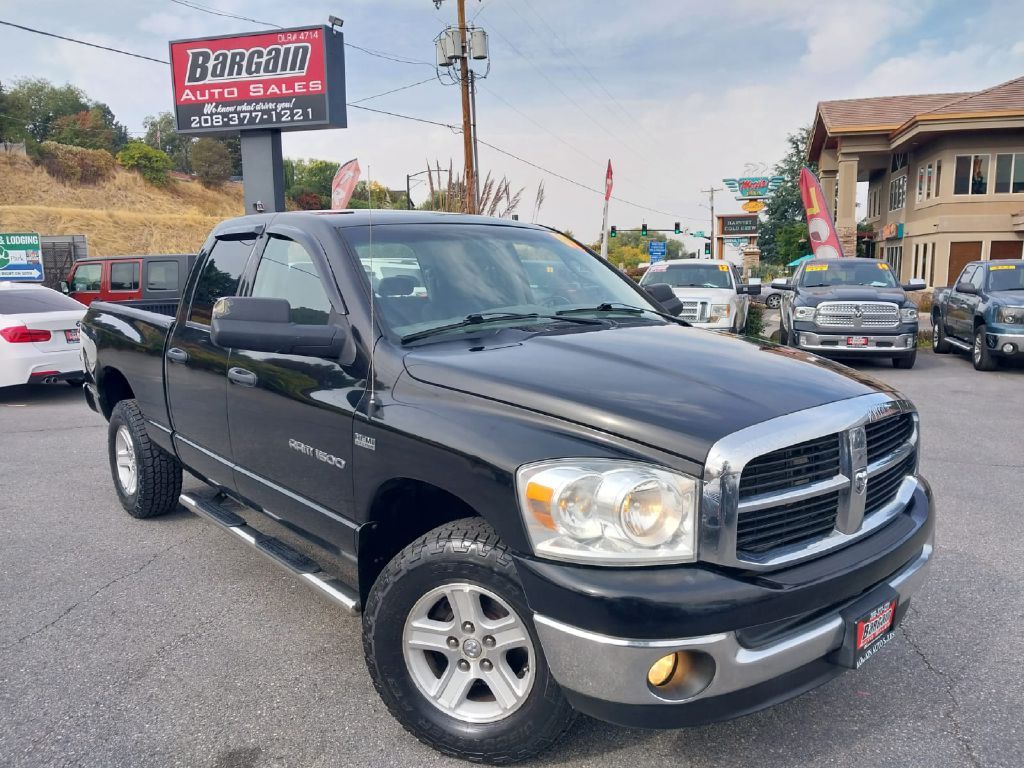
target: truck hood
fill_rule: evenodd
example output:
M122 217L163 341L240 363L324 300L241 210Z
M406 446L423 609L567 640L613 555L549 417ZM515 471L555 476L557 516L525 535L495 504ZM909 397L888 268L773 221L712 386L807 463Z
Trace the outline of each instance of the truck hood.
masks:
M875 288L863 286L831 286L816 288L801 288L797 297L798 304L802 306L814 306L827 301L874 301L891 302L903 307L906 301L906 295L901 288Z
M678 298L701 299L708 299L718 303L729 303L727 302L738 295L735 289L727 288L719 288L691 287L688 286L684 287L672 287L673 292Z
M989 298L1004 306L1024 306L1024 291L1017 290L1015 291L995 291L989 292Z
M413 379L520 407L601 430L703 463L711 446L725 435L780 415L878 391L884 387L850 369L794 349L673 325L646 325L528 337L509 342L506 335L494 336L490 347L478 338L425 346L407 353L404 366Z

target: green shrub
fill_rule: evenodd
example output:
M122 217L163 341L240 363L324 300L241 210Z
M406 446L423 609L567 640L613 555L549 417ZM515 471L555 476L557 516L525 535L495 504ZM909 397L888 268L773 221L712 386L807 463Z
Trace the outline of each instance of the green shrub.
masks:
M202 138L195 142L192 148L191 159L192 165L202 184L209 187L219 185L228 180L232 173L233 167L231 156L224 144L212 138Z
M117 161L126 169L138 171L146 181L157 186L166 186L169 182L169 172L173 166L172 160L165 152L151 147L141 142L130 142L117 156Z
M89 149L48 141L39 144L38 151L39 160L50 175L66 183L96 184L110 177L114 173L115 163L113 156L105 150Z
M761 305L750 303L746 322L745 335L753 337L759 337L763 335L764 329L764 324L763 315L764 309Z

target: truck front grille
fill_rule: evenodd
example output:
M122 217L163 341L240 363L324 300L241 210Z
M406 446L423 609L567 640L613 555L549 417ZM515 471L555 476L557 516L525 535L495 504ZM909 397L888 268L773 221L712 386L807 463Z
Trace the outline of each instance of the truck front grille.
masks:
M824 302L818 305L815 317L815 324L820 327L869 328L896 328L900 322L899 306L889 302Z
M834 534L842 524L854 526L854 533L870 516L887 508L895 499L905 478L916 471L916 421L913 414L905 412L887 416L853 428L819 437L760 455L748 461L741 473L737 490L736 557L737 561L769 559L785 550L791 552ZM855 477L867 475L866 489L857 494Z
M708 317L708 310L709 306L708 302L703 301L681 300L682 310L678 317L689 322L705 322Z

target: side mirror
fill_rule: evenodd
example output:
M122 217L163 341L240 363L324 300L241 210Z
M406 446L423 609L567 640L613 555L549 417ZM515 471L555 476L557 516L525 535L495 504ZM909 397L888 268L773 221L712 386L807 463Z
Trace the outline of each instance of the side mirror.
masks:
M760 295L762 291L762 287L759 281L758 283L749 283L745 285L741 284L737 288L737 294L744 294L754 296Z
M776 278L771 283L771 287L777 290L785 290L790 291L794 290L794 286L787 279L783 278Z
M70 294L70 288L68 282L64 280L59 282L59 287L62 293L66 294Z
M912 278L907 283L902 286L903 290L908 291L918 291L926 289L926 283L924 279L918 278Z
M338 359L348 346L348 333L337 325L313 325L297 324L290 321L290 304L286 299L242 297L223 297L214 304L211 332L211 339L218 346L250 351L313 356Z
M975 295L979 292L977 289L971 282L958 282L956 285L954 290L959 293Z
M643 287L650 297L668 313L677 316L682 312L683 307L682 303L674 293L670 285L663 283L652 283Z

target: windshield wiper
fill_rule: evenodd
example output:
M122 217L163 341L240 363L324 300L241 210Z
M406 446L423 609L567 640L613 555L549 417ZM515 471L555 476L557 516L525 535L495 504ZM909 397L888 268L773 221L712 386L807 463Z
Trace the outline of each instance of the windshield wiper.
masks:
M638 314L646 312L659 316L684 326L690 327L691 323L668 313L650 308L638 307L618 302L606 302L596 306L570 309L557 311L555 314L561 317L571 314L594 312L623 312L633 314Z
M463 320L453 323L426 329L406 335L400 338L401 343L408 343L432 336L444 332L495 322L520 320L548 319L581 324L596 325L601 321L581 318L569 318L546 314L528 313L480 312L467 315Z

